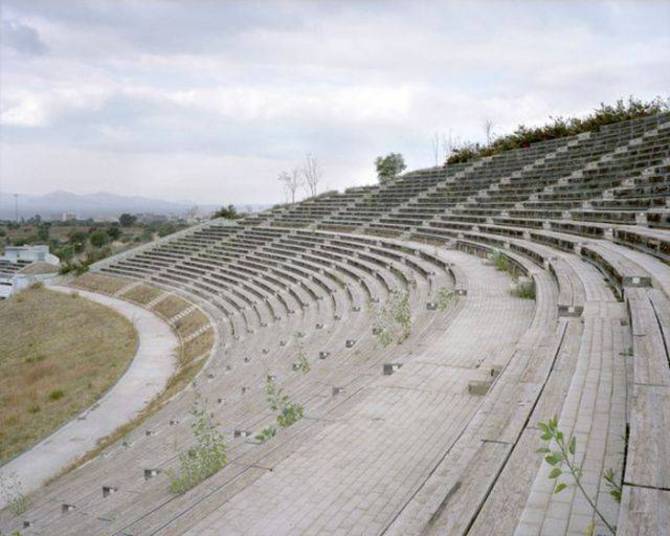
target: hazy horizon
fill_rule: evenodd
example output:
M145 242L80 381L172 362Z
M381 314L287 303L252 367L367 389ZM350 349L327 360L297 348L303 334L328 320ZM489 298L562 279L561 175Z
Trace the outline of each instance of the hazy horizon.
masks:
M3 0L0 63L0 190L38 196L58 189L80 194L100 191L174 201L186 199L199 204L270 204L285 200L276 175L299 165L308 151L316 156L324 170L321 191L375 182L373 158L392 151L404 154L409 168L434 166L431 141L434 131L474 141L484 141L483 121L493 120L495 133L507 133L520 123L540 124L551 116L582 115L602 103L633 95L644 99L665 96L670 85L670 2L391 2L195 2L153 1L141 2L81 1L65 2Z

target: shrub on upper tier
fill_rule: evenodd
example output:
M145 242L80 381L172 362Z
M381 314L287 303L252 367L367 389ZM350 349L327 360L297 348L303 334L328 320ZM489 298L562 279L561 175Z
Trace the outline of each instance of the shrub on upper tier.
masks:
M509 150L527 147L532 143L550 140L563 137L576 135L584 132L596 130L605 125L622 121L650 116L670 111L670 102L659 97L647 102L635 98L631 96L628 101L618 100L615 105L607 105L603 103L589 115L583 118L576 118L550 117L550 122L540 127L531 128L521 125L511 134L499 137L487 146L467 142L461 147L454 150L447 160L445 164L455 164L500 153Z

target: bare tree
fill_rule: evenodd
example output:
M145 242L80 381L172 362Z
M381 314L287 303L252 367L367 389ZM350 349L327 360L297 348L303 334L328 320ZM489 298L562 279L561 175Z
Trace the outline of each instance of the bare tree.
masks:
M490 119L486 119L483 124L484 129L486 137L486 140L487 146L490 146L493 140L494 135L493 132L494 122Z
M305 158L305 163L302 170L302 174L304 181L304 185L309 195L313 197L317 195L318 191L318 186L322 176L322 172L317 160L311 153L308 153Z
M283 184L284 190L291 203L295 203L295 198L297 190L302 186L303 182L302 171L298 168L294 168L290 173L283 171L279 174L278 179Z
M460 135L454 138L452 129L450 127L448 135L442 135L442 142L443 158L445 162L454 151L456 149L457 149L461 142Z
M435 131L431 139L432 149L436 168L439 164L440 152L440 135L438 131Z

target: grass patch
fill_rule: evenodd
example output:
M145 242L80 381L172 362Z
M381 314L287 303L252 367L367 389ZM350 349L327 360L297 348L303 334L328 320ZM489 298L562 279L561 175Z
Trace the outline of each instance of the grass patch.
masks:
M165 318L169 319L172 318L179 313L188 308L191 304L185 300L176 296L172 295L160 301L153 309L156 312Z
M123 373L135 353L138 341L136 330L127 319L107 307L76 297L38 287L25 290L0 304L0 340L2 344L0 361L0 463L7 461L57 429L80 412L94 403Z
M211 328L183 345L180 360L182 366L188 365L192 360L202 355L211 349L214 341L214 333Z
M197 309L196 309L174 323L174 329L182 336L187 336L209 323L209 319L204 313Z
M132 280L122 278L118 277L105 275L98 273L86 273L76 278L72 283L72 286L88 290L99 292L106 294L114 294L126 286L132 283Z
M161 290L154 287L142 284L131 289L121 295L122 298L130 301L145 305L162 294Z
M535 300L536 294L535 284L533 280L519 279L513 285L510 291L513 296L523 299Z

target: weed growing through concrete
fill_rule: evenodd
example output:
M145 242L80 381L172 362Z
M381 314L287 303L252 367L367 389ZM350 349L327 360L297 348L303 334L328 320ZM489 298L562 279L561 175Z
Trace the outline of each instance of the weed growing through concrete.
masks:
M412 323L408 292L394 291L390 296L384 307L376 311L375 316L373 333L379 342L383 347L387 347L393 342L400 344L411 335Z
M489 256L489 258L495 267L497 271L510 272L511 270L511 265L509 259L502 252L498 250L494 250Z
M225 442L223 436L216 428L204 406L198 396L192 412L194 419L191 428L196 442L195 446L179 453L180 467L178 473L173 471L169 472L170 480L170 491L177 494L182 494L217 472L226 465L227 461Z
M535 282L531 279L527 280L522 280L520 279L514 283L510 291L513 296L523 299L527 299L534 300L536 296Z
M547 446L541 448L536 451L544 455L544 460L553 467L548 478L555 481L553 492L555 494L559 493L567 487L567 483L557 480L563 475L571 476L578 488L597 515L612 534L616 534L616 528L608 522L584 489L581 481L582 472L576 461L576 437L572 436L566 441L564 433L558 429L556 416L546 423L538 422L541 433L541 439L547 442ZM613 469L609 469L603 476L609 489L609 493L618 503L621 499L621 485L616 481ZM552 444L556 446L556 449L549 448Z
M437 293L437 305L439 310L444 312L448 309L450 305L456 301L457 297L456 293L452 290L447 288L440 288Z
M11 475L6 475L0 474L0 493L4 499L12 513L17 516L22 514L28 509L28 501L23 492L22 483L16 474L12 473Z
M274 426L268 426L262 430L257 435L256 433L255 439L261 443L263 443L267 441L275 436L277 431Z
M282 429L290 426L302 418L304 413L304 409L301 405L291 402L288 396L283 393L283 389L277 385L272 376L268 375L266 378L266 387L265 385L266 398L272 410L279 412L276 418L278 424Z
M302 343L298 343L298 354L295 368L300 371L306 374L312 369L305 353L304 347Z

